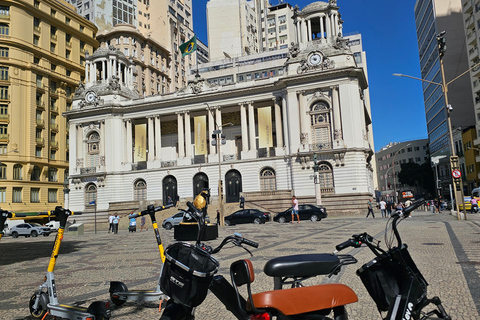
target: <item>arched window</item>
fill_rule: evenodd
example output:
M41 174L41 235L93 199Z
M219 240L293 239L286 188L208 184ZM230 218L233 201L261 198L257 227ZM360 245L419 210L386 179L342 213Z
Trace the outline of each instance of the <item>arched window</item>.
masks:
M96 204L97 196L97 188L95 184L91 183L85 187L85 205L87 206Z
M331 111L329 105L323 101L319 101L312 106L310 110L311 123L312 129L312 139L314 146L314 150L326 149L330 149L332 147L331 140Z
M0 179L6 179L6 177L7 165L3 164L0 164Z
M100 143L100 137L98 133L97 132L93 132L88 135L87 142L87 166L90 167L95 167L99 166L99 159L100 151L99 147Z
M271 191L276 190L276 179L275 172L273 168L268 167L263 169L262 169L260 173L260 190L263 191Z
M13 179L16 180L22 180L22 170L23 166L20 164L15 164L13 168Z
M319 164L319 180L322 191L322 193L334 193L333 171L331 167L328 163L322 162L320 163Z
M147 186L146 182L142 179L138 179L134 184L134 200L137 201L146 200L147 198Z
M34 166L34 167L31 173L31 179L29 180L34 181L40 181L40 174L41 172L39 167L38 166Z

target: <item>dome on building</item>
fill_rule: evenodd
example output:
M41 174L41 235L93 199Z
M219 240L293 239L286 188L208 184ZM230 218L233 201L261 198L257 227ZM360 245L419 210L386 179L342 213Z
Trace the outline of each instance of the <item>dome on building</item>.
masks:
M302 9L301 12L302 14L306 14L325 10L329 7L329 3L328 2L318 1L309 4Z

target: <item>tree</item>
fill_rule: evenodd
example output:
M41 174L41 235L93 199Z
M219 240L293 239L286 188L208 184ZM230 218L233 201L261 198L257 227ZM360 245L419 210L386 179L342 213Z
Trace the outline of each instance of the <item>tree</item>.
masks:
M430 165L430 161L426 160L422 165L412 162L401 164L401 170L398 175L399 183L411 186L416 186L426 191L428 194L433 195L435 194L435 187L434 176L433 171Z

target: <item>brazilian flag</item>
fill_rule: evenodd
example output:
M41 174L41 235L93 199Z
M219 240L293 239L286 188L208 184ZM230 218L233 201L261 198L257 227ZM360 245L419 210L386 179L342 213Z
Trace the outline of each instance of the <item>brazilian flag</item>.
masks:
M192 54L197 48L196 39L196 35L193 35L195 36L188 41L182 44L181 44L179 48L182 54L182 58L187 55Z

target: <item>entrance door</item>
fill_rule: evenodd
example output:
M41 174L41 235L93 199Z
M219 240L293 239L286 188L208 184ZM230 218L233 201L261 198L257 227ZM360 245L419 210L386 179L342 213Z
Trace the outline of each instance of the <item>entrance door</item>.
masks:
M225 179L226 183L225 182L226 198L226 203L232 203L239 202L240 192L242 192L242 180L240 172L236 170L231 170L226 173Z
M174 202L177 194L177 181L175 177L171 175L168 176L166 176L163 180L163 203L164 205L168 204L168 197L170 197L171 201Z
M209 188L209 181L208 177L205 173L201 172L195 175L193 179L193 198L194 198L204 190Z

